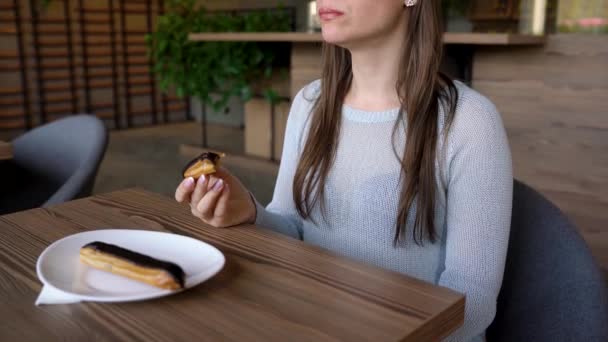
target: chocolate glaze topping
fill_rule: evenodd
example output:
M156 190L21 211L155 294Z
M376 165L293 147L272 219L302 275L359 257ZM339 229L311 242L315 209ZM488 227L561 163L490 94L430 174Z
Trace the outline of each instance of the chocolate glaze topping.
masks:
M118 246L97 241L84 245L82 248L90 248L100 252L109 254L140 266L150 268L161 269L169 273L182 288L184 287L184 273L181 267L174 263L153 258L149 256L125 249Z
M202 154L190 161L182 171L182 175L185 174L186 170L187 170L198 161L201 160L207 159L211 161L212 163L217 164L217 163L221 157L217 154L212 152L204 152Z

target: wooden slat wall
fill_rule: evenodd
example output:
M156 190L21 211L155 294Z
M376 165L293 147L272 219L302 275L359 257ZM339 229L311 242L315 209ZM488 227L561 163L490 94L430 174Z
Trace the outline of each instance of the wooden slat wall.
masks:
M581 230L596 256L604 266L608 269L608 113L606 102L608 91L608 36L558 34L550 36L547 45L542 48L485 48L477 50L473 76L473 87L494 101L502 115L509 135L514 161L515 176L538 189L565 211Z
M85 0L65 0L51 2L49 8L38 16L38 37L34 39L30 1L19 1L22 17L21 25L24 29L25 64L28 72L28 91L33 127L42 123L42 113L49 114L47 119L51 120L78 112L87 112L105 119L109 126L114 128L127 126L126 104L129 100L133 126L172 121L182 121L187 118L189 109L187 101L174 95L166 96L161 95L154 79L150 77L144 35L155 27L157 15L164 10L162 0ZM14 32L0 34L0 56L12 58L0 58L2 75L0 79L0 89L17 89L17 93L0 97L0 104L12 106L1 111L7 118L0 121L0 135L6 140L20 134L26 127L23 119L15 120L14 113L23 116L24 108L20 108L22 91L19 80L19 67L17 46ZM4 10L0 15L0 29L14 28L10 20L15 16ZM122 37L128 39L128 52L123 55ZM39 57L41 72L37 73L36 50ZM70 72L72 65L75 83L73 88ZM131 92L135 92L131 99L127 99ZM128 73L129 85L124 79ZM124 11L120 11L119 4L123 5ZM65 20L67 16L70 20L68 26ZM87 12L82 17L82 8ZM123 17L126 24L121 26ZM118 109L120 115L114 116ZM66 13L64 3L68 5ZM81 31L81 22L85 25ZM111 67L116 64L116 71ZM66 27L72 35L67 34ZM124 67L128 64L128 72ZM71 53L67 46L71 46ZM4 72L3 68L11 72Z
M31 117L28 92L25 90L29 88L25 56L25 48L23 36L23 13L17 0L6 1L0 8L0 81L0 103L0 127L4 127L14 129L26 129L31 127Z
M91 7L83 0L78 0L77 5L81 57L83 61L82 65L84 101L84 111L108 119L113 119L114 127L121 127L120 110L121 101L117 58L116 29L116 24L113 1L109 0L101 7ZM97 37L107 40L107 45L100 47L95 42L91 42L92 37ZM105 7L107 11L97 11Z
M70 115L78 111L79 105L79 99L74 49L74 34L72 27L74 14L68 1L64 1L55 3L52 11L40 11L35 7L36 1L29 1L30 7L31 38L32 42L30 47L32 51L37 100L35 104L40 122L43 123L66 116ZM40 42L46 38L58 38L62 38L62 43L50 45L41 46ZM56 73L52 79L48 79L47 75L50 71ZM61 94L54 97L57 93Z

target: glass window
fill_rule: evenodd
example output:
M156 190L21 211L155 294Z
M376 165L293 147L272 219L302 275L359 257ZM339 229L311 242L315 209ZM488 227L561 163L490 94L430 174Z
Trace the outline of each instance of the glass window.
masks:
M457 32L503 32L533 34L550 34L556 32L569 32L608 33L608 0L442 0L448 31Z
M442 0L448 31L457 32L508 33L541 34L554 32L557 13L556 9L558 0Z
M608 33L608 0L559 0L558 21L558 30L561 32L576 32L599 33Z

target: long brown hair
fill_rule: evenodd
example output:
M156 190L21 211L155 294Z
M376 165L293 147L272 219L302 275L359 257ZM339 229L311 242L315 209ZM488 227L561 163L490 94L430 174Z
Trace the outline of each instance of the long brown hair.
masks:
M454 83L439 71L442 57L443 44L442 39L443 33L439 0L425 0L407 9L407 29L404 35L404 46L396 88L401 104L401 109L393 130L393 150L401 165L401 192L394 238L395 245L405 238L406 226L410 209L414 204L416 209L412 234L415 242L422 246L425 237L434 244L437 237L434 220L436 181L435 176L435 166L438 132L439 107L443 106L445 117L444 131L446 135L455 113L458 93ZM297 211L304 218L309 218L313 208L320 200L321 212L325 213L324 190L326 181L335 157L339 139L342 105L352 82L352 62L349 50L334 45L323 44L323 66L320 93L314 104L308 134L294 178L293 197ZM397 134L400 129L404 129L407 140L403 155L398 155Z

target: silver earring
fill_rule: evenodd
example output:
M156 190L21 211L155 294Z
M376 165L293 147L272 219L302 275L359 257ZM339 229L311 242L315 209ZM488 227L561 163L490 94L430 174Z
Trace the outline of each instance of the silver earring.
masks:
M406 7L411 7L417 4L417 0L405 0L404 2Z

